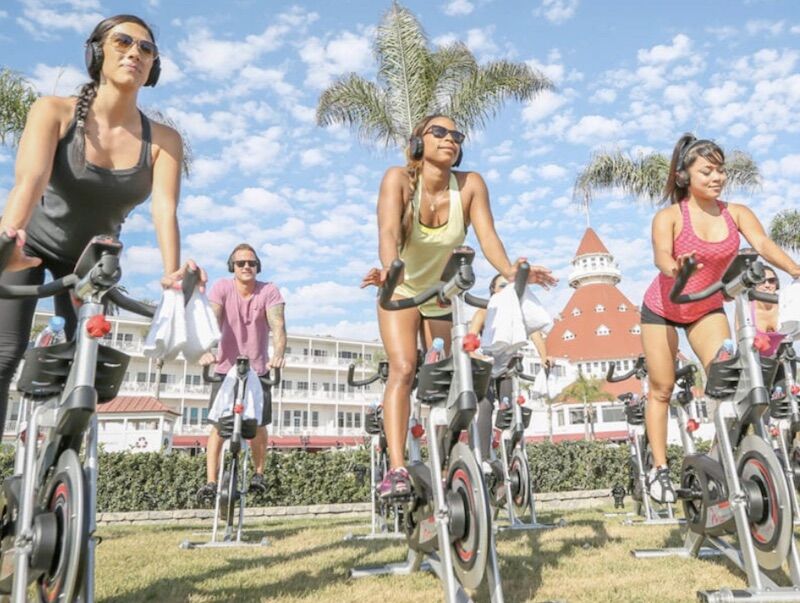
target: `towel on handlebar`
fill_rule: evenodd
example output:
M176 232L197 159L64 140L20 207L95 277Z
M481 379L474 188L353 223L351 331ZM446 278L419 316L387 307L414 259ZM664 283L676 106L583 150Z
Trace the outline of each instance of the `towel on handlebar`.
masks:
M504 371L512 356L527 344L529 335L540 330L546 333L552 328L552 320L535 295L527 287L520 300L512 286L507 286L500 292L491 297L488 304L482 339L482 352L494 358L493 376L497 376Z
M779 331L788 337L795 340L800 339L800 278L793 281L790 285L781 289L779 293Z
M202 355L219 341L220 334L217 320L204 293L195 289L186 304L181 290L167 289L163 293L143 346L144 356L168 360L175 359L181 351L188 362L197 362Z
M236 400L236 387L238 382L237 373L237 368L235 364L227 373L217 393L208 416L209 422L217 422L221 418L233 413L233 407ZM242 419L247 420L260 420L263 412L263 389L257 373L251 368L247 376L243 402L244 408Z

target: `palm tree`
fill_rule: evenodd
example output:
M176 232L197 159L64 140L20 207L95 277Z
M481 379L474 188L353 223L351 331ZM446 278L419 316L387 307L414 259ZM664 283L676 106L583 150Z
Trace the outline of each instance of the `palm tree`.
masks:
M796 210L783 210L774 217L770 225L770 238L778 244L792 251L800 251L800 211Z
M463 43L457 42L432 50L421 24L413 14L395 0L378 27L374 49L378 65L377 82L369 81L355 74L345 76L323 91L319 100L316 117L318 125L345 124L356 129L362 139L382 143L386 146L393 144L404 145L415 124L425 116L434 113L442 113L451 117L465 133L484 125L487 119L495 115L506 99L529 100L541 92L552 88L552 83L542 74L523 63L513 63L505 60L493 61L481 66Z
M558 397L559 401L582 401L585 430L585 440L594 439L594 420L596 413L593 403L590 409L590 403L601 401L606 401L614 397L603 389L603 381L596 378L588 378L579 370L577 379L562 390Z
M573 197L588 205L594 192L599 190L618 187L626 194L640 199L646 198L653 203L661 200L669 172L670 159L666 155L655 153L631 158L620 151L609 153L598 153L593 156L589 164L579 173L574 186ZM757 166L750 156L740 151L734 151L726 161L727 187L742 190L754 190L760 183L760 174Z
M10 140L14 145L18 142L25 125L27 114L37 95L30 83L20 74L7 68L1 68L0 73L0 143L4 144Z

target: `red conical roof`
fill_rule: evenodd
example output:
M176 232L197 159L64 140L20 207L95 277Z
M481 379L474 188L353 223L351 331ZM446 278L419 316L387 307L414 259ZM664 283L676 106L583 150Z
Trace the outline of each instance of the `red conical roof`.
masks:
M589 227L587 228L576 252L575 257L587 254L595 254L597 253L610 254L608 250L593 229Z

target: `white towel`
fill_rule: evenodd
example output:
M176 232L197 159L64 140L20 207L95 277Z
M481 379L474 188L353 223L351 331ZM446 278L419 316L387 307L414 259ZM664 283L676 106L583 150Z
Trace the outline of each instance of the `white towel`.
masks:
M205 295L196 288L187 304L184 303L184 296L181 290L171 289L164 290L143 347L143 355L150 357L167 360L175 359L181 351L189 362L197 362L201 356L219 341L220 335L217 320Z
M788 337L795 340L800 339L800 279L795 279L790 285L781 289L779 293L779 331Z
M527 335L519 300L512 286L508 286L490 298L487 309L482 338L482 352L494 358L494 364L491 376L496 377L505 371L512 356L519 352L527 343Z
M216 315L215 315L205 294L196 287L185 308L186 326L186 340L182 350L187 361L194 363L198 362L201 356L218 342L221 336Z
M237 381L237 368L235 364L227 373L218 391L208 416L208 421L217 422L222 417L233 414L233 407L236 400L234 394ZM263 390L258 376L252 367L249 371L244 394L244 405L243 420L261 420L263 409Z
M527 287L523 295L521 302L521 308L526 330L528 336L535 332L541 331L546 335L552 330L554 322L550 315L533 292Z
M186 326L183 295L179 290L167 289L162 292L162 296L152 321L150 329L145 339L143 350L144 356L168 360L176 358L186 340Z

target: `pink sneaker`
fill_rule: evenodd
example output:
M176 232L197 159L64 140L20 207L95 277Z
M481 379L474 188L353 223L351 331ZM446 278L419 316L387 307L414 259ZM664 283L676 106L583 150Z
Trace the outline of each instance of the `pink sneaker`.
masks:
M405 467L389 470L381 482L377 487L377 491L380 498L384 499L405 497L409 495L411 491L411 483L409 474Z

